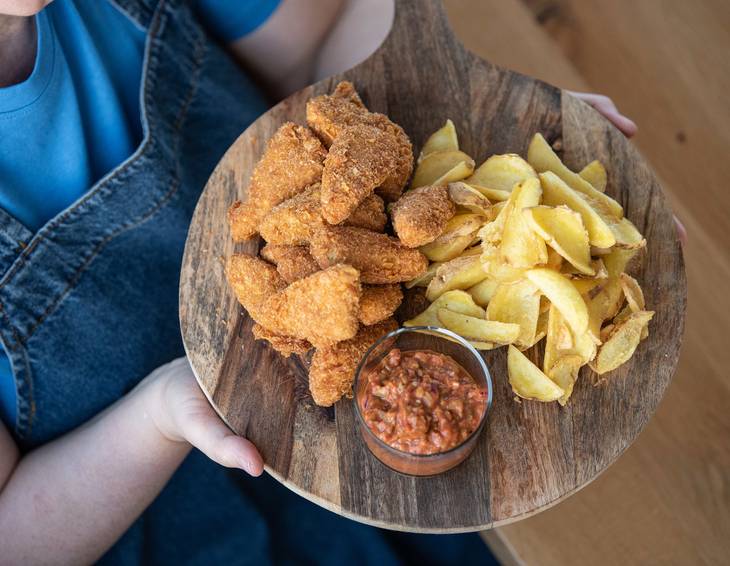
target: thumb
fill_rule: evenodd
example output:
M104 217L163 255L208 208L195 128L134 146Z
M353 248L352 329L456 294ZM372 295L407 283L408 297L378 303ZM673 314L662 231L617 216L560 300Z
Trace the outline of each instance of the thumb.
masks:
M187 441L206 455L210 459L225 467L242 469L253 476L259 476L263 471L263 460L253 443L231 431L215 413L205 401L203 406L198 407L194 413L187 418L182 419L181 432Z

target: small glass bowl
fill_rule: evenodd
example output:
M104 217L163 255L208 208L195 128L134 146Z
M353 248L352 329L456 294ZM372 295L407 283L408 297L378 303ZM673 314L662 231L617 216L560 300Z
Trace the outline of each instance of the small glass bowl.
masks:
M417 476L430 476L445 472L461 463L471 454L484 427L492 402L493 395L491 378L488 368L479 352L467 341L453 332L444 328L429 326L401 327L384 336L371 346L357 367L354 386L354 404L362 436L371 453L384 464L394 470L403 474ZM360 405L367 383L366 372L376 366L386 356L389 351L396 347L404 351L429 350L450 356L468 372L478 385L487 389L487 399L484 412L476 429L460 444L446 451L427 455L414 454L394 448L377 437L364 421Z

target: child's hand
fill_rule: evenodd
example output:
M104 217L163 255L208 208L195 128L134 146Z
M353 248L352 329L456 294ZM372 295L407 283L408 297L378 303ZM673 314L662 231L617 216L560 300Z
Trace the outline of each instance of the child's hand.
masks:
M158 368L148 378L151 387L149 413L162 435L175 442L187 442L198 449L215 462L226 467L239 468L255 476L261 475L263 468L263 460L256 448L250 441L233 433L223 422L215 412L201 390L193 374L187 359L182 357Z

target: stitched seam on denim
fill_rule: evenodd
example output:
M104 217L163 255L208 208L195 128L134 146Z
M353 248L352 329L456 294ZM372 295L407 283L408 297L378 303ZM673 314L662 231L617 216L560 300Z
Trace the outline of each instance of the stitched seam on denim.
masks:
M16 394L16 404L17 410L16 415L15 430L17 435L22 438L29 434L32 428L32 418L35 412L35 404L33 392L33 383L30 372L31 372L27 354L24 350L22 341L15 326L11 322L3 305L0 301L0 313L15 340L15 345L9 348L7 344L4 345L11 351L20 351L23 357L25 368L25 375L21 380L26 384L28 391L28 398L30 409L28 414L21 415L20 406L20 395ZM25 421L24 427L21 427L21 420ZM14 379L18 380L18 375L14 374Z
M30 339L37 329L76 285L82 275L95 258L103 249L108 243L122 233L142 224L156 214L160 209L164 207L177 191L179 187L179 179L175 179L171 188L155 206L141 217L139 217L132 222L124 224L108 235L95 247L90 255L76 271L64 290L42 314L33 326L26 331L25 341L21 341L21 344Z

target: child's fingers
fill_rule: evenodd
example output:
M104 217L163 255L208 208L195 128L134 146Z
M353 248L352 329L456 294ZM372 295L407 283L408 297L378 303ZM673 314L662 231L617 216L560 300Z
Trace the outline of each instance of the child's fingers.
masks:
M620 113L612 100L607 96L589 93L583 93L568 91L568 93L582 100L590 105L611 122L627 137L632 137L638 130L637 125L629 118Z
M250 441L233 433L220 419L209 406L205 407L196 407L193 413L186 418L180 419L186 423L181 425L183 435L188 442L205 454L209 458L223 466L233 468L239 468L254 476L260 475L263 470L263 461L257 449Z

